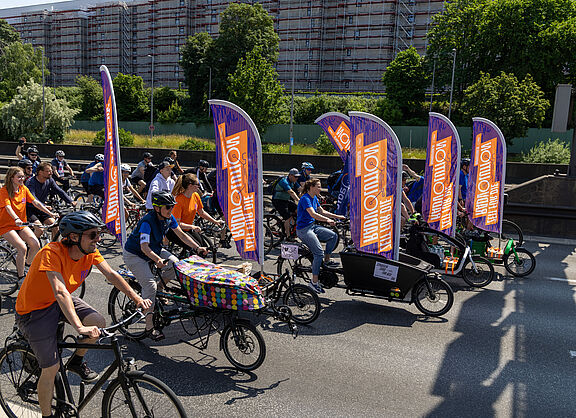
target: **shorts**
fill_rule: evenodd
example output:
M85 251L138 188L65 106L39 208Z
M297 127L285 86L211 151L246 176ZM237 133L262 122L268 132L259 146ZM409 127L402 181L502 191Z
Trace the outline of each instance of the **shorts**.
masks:
M31 207L27 207L26 210L27 221L31 223L35 222L37 220L43 223L48 219L50 218L50 216L44 212L34 207L30 208Z
M272 199L272 205L278 212L284 221L294 216L297 210L297 205L293 201L276 199Z
M144 179L137 177L129 177L129 179L130 183L134 186L137 186L141 180L142 182L143 180Z
M84 190L87 194L91 194L90 191L90 187L88 182L81 182L81 184Z
M58 340L57 330L59 321L67 321L57 301L48 307L22 315L16 314L16 324L29 343L33 352L35 355L41 368L47 368L59 363L60 359L57 346ZM82 322L88 315L98 312L80 298L72 295L75 311Z
M92 194L101 197L103 200L104 198L104 185L90 185L89 188L89 194Z

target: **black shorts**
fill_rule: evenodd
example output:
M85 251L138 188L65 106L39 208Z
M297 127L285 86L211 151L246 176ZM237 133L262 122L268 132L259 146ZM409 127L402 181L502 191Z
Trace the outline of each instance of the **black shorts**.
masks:
M130 183L134 186L137 186L141 180L142 182L143 180L144 179L137 177L129 177L129 179Z
M43 224L46 220L50 218L50 216L44 212L34 207L30 208L31 207L27 207L26 210L27 221L32 223L38 220L39 221Z
M274 208L278 211L283 220L287 220L295 214L297 210L297 205L293 201L289 200L272 199L272 204Z
M41 368L47 368L53 366L59 362L59 355L57 345L57 335L58 323L62 320L67 321L57 301L55 303L44 309L33 311L27 314L22 315L16 314L16 324L29 343L36 357ZM98 312L81 299L72 295L75 311L82 322L88 315Z
M88 182L82 182L81 184L84 190L87 194L91 194L90 191L90 187Z
M104 185L92 185L90 186L89 187L89 194L97 195L103 199L104 199Z

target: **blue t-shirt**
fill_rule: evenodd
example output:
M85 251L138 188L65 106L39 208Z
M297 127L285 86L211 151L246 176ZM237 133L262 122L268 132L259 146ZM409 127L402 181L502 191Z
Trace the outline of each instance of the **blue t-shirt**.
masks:
M94 161L93 161L86 166L85 169L80 178L80 182L83 183L88 183L88 182L90 178L90 173L87 173L86 171L87 169L92 167L98 163Z
M307 193L300 198L297 209L297 230L302 229L314 223L314 218L311 217L306 208L312 208L316 211L319 205L319 202L316 196L314 198Z
M420 175L420 179L412 183L410 188L407 194L406 194L409 200L413 203L415 203L421 197L423 193L424 177Z
M103 186L104 184L104 172L102 171L97 171L93 173L92 173L88 181L89 185L92 186L96 185L99 186Z
M153 252L159 255L162 249L162 243L168 229L177 229L178 223L173 215L167 220L160 220L155 212L150 212L144 216L134 230L127 238L124 248L127 252L134 254L148 261L150 260L141 250L140 243L147 243Z
M468 181L468 174L465 174L461 169L459 179L459 183L461 190L462 200L466 200L467 195Z
M278 200L286 200L290 201L291 197L288 191L293 190L298 191L298 183L290 183L286 175L279 180L274 189L273 199Z

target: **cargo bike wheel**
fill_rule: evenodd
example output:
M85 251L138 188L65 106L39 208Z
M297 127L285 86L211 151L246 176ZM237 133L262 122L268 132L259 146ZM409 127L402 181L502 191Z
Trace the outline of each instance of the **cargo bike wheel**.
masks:
M261 366L264 361L266 354L266 348L264 340L261 334L252 323L246 320L240 319L236 319L226 326L221 333L220 346L229 362L237 369L243 371L251 371L256 369Z
M469 286L479 288L487 286L493 280L495 272L493 265L489 260L481 256L476 255L471 257L474 264L468 259L462 269L462 277Z
M447 282L436 277L428 277L417 282L413 291L413 301L419 310L426 315L431 316L442 316L450 310L454 301L454 295L453 291Z
M292 315L292 320L298 324L309 324L316 320L319 316L321 307L318 295L305 285L299 284L295 284L288 287L283 296L283 303L290 308Z
M115 287L111 291L108 302L108 312L112 319L112 323L117 323L133 314L137 309L136 304L127 296ZM119 330L125 336L133 340L143 340L147 335L145 321L141 321L130 325L130 328L121 327ZM134 291L137 294L141 296L141 288L139 284L132 280L127 280L127 281Z
M523 248L515 248L505 256L503 261L505 269L511 274L516 277L523 277L528 275L532 273L536 266L536 262L535 258L533 254L527 250Z

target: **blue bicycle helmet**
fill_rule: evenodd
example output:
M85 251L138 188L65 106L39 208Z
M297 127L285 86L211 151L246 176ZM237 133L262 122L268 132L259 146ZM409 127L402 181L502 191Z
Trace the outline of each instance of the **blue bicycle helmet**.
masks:
M303 169L307 169L314 170L314 166L309 162L303 162L301 168Z

